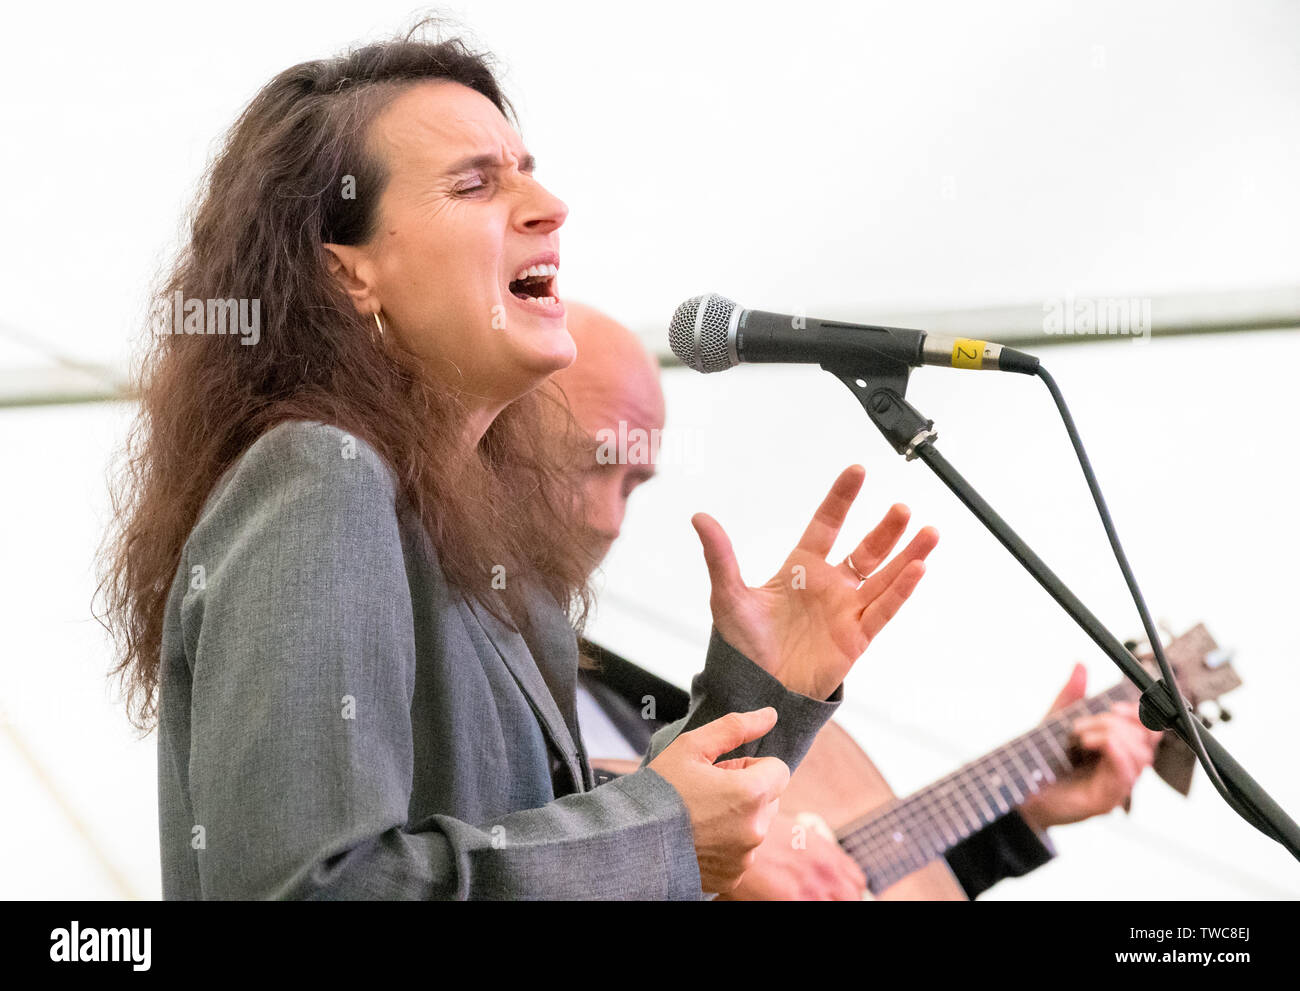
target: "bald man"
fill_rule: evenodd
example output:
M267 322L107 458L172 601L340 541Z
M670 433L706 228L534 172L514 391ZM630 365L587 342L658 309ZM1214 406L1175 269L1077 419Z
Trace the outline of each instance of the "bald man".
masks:
M582 304L566 303L569 329L577 344L578 360L551 380L566 396L577 425L591 440L595 463L582 471L593 570L619 536L631 493L655 475L658 438L665 424L665 403L656 362L633 333L609 317ZM1099 755L1091 768L1041 790L1013 812L949 850L946 859L967 897L974 897L1001 878L1025 874L1053 857L1045 829L1110 811L1126 800L1141 770L1150 765L1158 737L1140 724L1135 706L1116 706L1111 712L1078 720L1073 727L1083 747ZM600 667L581 673L579 691L579 722L586 750L605 774L635 769L656 726L684 715L687 694L606 650L587 644ZM801 833L802 844L790 842L798 823L794 816L777 816L749 871L731 897L771 899L862 899L867 885L861 870L824 829ZM884 779L843 730L830 722L792 778L781 807L802 797L828 799L843 782L816 782L852 766L862 787L888 795ZM1085 696L1086 672L1079 664L1050 711L1056 711ZM657 721L642 718L641 701L647 695L655 697ZM944 890L941 876L937 887L917 889L925 896ZM943 866L930 865L926 871L943 871Z
M566 302L568 325L578 347L578 358L572 366L551 378L565 393L577 423L595 444L596 461L583 484L589 505L587 520L593 539L591 547L597 563L604 558L619 534L630 493L656 474L657 440L665 425L665 401L659 382L658 364L633 333L598 311L581 304ZM631 441L621 452L617 440L621 428Z

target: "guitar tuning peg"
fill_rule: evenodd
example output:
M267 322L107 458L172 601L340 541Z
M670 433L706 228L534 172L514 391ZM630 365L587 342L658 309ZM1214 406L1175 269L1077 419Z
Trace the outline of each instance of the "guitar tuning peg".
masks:
M1210 728L1215 721L1220 721L1227 722L1232 720L1232 714L1227 710L1217 701L1211 701L1207 700L1201 707L1212 706L1214 711L1214 720L1198 710L1197 717L1206 728Z
M1220 667L1224 664L1231 662L1234 656L1234 650L1220 647L1217 647L1205 655L1204 662L1206 667L1213 669Z

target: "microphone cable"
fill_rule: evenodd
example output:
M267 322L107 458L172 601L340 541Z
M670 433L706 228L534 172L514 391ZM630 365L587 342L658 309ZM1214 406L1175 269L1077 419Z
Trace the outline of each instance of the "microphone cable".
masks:
M1041 363L1034 373L1042 380L1049 391L1063 422L1103 524L1110 545L1138 611L1162 677L1173 698L1178 723L1184 731L1187 741L1215 788L1234 811L1265 835L1279 842L1283 841L1250 804L1247 796L1237 796L1226 785L1205 749L1200 735L1198 722L1183 697L1168 663L1156 628L1115 529L1112 519L1072 416L1057 383Z

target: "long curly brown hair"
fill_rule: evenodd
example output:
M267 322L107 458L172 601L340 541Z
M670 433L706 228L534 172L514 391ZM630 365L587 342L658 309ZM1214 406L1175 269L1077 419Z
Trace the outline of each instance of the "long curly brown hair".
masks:
M579 536L579 503L554 439L554 389L539 389L511 404L495 419L472 456L459 449L462 400L429 377L415 358L361 317L327 272L323 243L361 244L370 239L386 177L384 164L365 152L367 127L403 87L425 80L451 80L477 90L513 119L487 57L457 40L406 39L368 45L334 58L299 64L279 74L260 91L234 124L206 175L189 220L188 239L157 287L155 307L166 308L177 291L187 300L259 299L261 340L249 347L236 335L150 333L136 375L141 404L112 486L115 524L102 549L98 614L115 638L119 656L111 674L120 679L129 719L144 732L156 725L159 666L166 600L188 535L217 480L260 435L283 421L312 420L332 424L369 443L395 471L401 493L423 520L449 581L505 619L524 615L526 589L539 587L569 612L579 630L590 602ZM499 563L509 576L505 590L494 591L491 568ZM339 196L344 175L355 180L355 197ZM561 401L570 439L579 436Z

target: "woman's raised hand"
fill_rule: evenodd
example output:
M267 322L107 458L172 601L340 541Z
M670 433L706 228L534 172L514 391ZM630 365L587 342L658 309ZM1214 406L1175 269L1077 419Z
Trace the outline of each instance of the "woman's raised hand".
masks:
M703 512L691 518L703 547L712 587L710 603L715 627L723 638L794 691L819 700L830 696L869 644L912 593L924 573L924 559L938 542L938 532L924 527L903 550L881 566L906 529L910 514L904 505L894 505L877 526L868 533L843 562L832 564L826 560L865 478L865 468L853 465L840 474L798 543L776 575L760 587L748 587L743 582L731 543L718 522Z

